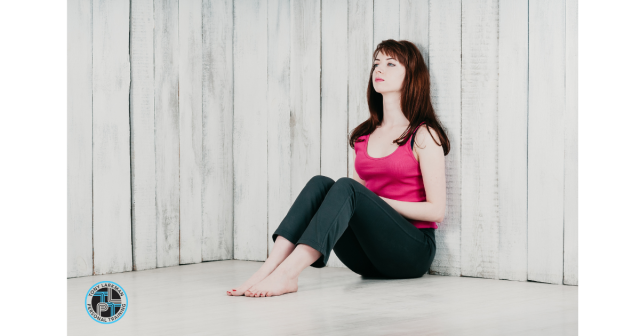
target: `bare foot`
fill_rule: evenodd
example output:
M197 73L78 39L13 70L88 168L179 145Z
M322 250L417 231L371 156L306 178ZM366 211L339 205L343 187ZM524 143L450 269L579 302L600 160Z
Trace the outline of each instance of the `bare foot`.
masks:
M237 287L231 290L227 291L227 296L240 296L244 295L245 291L250 288L264 279L273 272L273 270L278 266L268 265L266 263L244 283L239 287Z
M296 292L298 289L298 277L290 278L283 272L277 269L263 280L249 288L244 294L245 296L258 297L276 296L292 292Z

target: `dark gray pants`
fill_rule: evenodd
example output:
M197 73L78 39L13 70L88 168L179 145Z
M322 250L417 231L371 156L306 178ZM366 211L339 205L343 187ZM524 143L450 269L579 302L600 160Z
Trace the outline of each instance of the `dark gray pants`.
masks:
M332 249L340 260L352 271L363 276L387 278L415 278L423 276L428 270L435 256L436 246L433 228L418 229L377 195L355 180L344 176L336 181L326 176L316 175L310 179L298 196L287 214L272 236L273 242L279 234L296 245L305 243L323 254L311 266L317 268L325 267Z

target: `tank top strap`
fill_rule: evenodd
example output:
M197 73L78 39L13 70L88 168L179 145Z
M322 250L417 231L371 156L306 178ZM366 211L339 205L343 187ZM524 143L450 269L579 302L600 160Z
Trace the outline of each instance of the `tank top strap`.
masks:
M413 132L411 136L411 150L413 150L413 147L415 139L415 134L421 125L425 123L426 122L421 122L423 123L419 124Z

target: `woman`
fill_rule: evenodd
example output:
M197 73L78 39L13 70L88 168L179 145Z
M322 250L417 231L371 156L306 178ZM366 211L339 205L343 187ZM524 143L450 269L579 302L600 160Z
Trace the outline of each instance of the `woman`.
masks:
M433 109L430 97L430 82L428 70L420 52L412 42L387 40L380 43L374 52L367 93L370 118L355 128L350 136L349 143L355 152L354 179L343 177L335 181L323 175L313 176L300 193L287 214L272 236L275 244L269 257L258 271L240 287L227 291L228 295L257 297L274 296L297 291L299 275L306 266L325 267L332 249L340 260L351 270L363 276L385 278L417 278L428 272L436 251L434 231L444 218L446 194L444 157L449 151L449 141Z

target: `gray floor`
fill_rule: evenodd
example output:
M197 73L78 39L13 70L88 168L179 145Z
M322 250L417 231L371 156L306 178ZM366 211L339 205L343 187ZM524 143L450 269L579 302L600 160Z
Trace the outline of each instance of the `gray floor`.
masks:
M260 298L227 296L225 291L242 283L261 266L261 262L229 260L107 275L68 279L67 305L68 335L354 335L578 335L578 287L538 283L461 277L426 275L418 279L386 280L363 278L347 269L330 267L319 269L308 267L300 275L298 292L275 297ZM84 306L85 297L90 287L100 281L113 281L122 286L129 297L129 306L124 316L117 322L106 325L95 322L88 314Z

